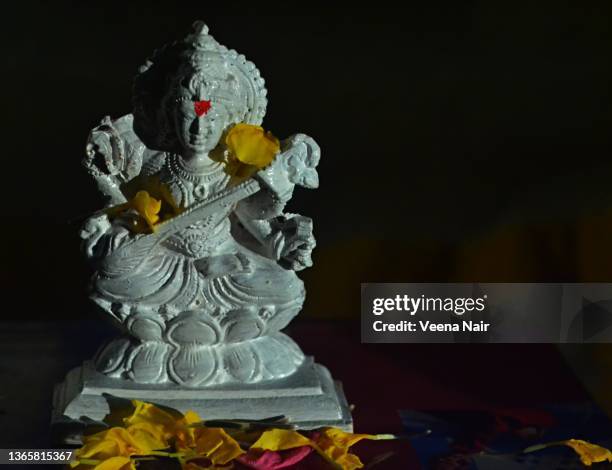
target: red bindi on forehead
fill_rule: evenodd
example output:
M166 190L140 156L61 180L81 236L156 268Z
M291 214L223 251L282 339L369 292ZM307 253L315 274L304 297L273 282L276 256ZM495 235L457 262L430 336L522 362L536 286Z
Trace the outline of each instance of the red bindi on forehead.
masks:
M211 106L211 101L209 100L202 100L198 101L194 101L194 108L195 114L199 117L200 117L204 115L210 110Z

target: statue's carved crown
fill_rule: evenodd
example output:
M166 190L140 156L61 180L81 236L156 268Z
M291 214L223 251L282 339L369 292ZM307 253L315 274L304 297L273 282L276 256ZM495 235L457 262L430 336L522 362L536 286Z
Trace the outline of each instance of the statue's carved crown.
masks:
M208 32L208 28L201 20L193 24L193 32L184 39L170 44L154 52L153 56L140 68L134 83L134 130L148 147L164 150L173 150L172 126L169 119L172 103L177 100L191 98L203 89L207 99L213 98L225 106L233 123L243 122L259 125L263 120L267 104L265 83L257 68L241 54L218 43Z

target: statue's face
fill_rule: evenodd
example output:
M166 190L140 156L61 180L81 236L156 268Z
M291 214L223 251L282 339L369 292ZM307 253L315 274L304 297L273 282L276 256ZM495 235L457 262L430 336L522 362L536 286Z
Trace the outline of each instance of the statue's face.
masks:
M207 156L210 151L215 148L228 124L228 117L224 106L218 104L212 99L207 99L203 97L195 97L191 99L183 99L176 104L174 115L174 121L177 138L182 150L181 155L187 158L195 158Z

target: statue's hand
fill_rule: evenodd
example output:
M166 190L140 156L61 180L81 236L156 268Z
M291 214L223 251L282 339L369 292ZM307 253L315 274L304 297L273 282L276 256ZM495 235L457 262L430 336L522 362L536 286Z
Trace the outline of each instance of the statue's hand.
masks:
M111 222L107 214L102 212L94 215L86 220L80 231L79 235L82 240L83 248L87 257L91 259L102 260L109 257L117 251L126 247L138 237L138 235L133 237L129 229L130 219L122 215L115 218Z
M83 249L89 259L96 255L96 248L100 239L110 230L111 225L106 214L98 214L87 219L81 229L79 235L83 242Z
M125 197L120 188L121 184L137 176L141 170L146 148L134 132L133 127L133 118L130 114L114 120L107 116L100 124L92 130L87 141L85 157L83 163L88 172L95 180L101 193L109 198L112 205L117 205L125 202Z
M296 134L282 142L281 151L276 157L272 164L256 173L256 177L263 185L265 190L251 199L251 205L266 205L265 203L274 208L263 212L271 212L282 213L285 204L291 199L293 191L296 186L312 189L317 188L319 184L318 174L316 168L320 159L320 149L317 143L310 137L304 134ZM255 207L253 211L255 218L270 218L256 213L259 208ZM266 201L265 193L274 195Z
M320 148L314 139L304 134L296 134L282 142L282 152L278 159L285 161L285 165L289 180L296 185L312 189L318 187L319 181L316 169L320 159Z
M279 262L283 267L297 271L312 266L311 254L316 244L313 232L313 228L312 219L299 215L286 214L285 216L275 219L274 224L277 230L273 232L269 239L269 249L274 258L279 260Z

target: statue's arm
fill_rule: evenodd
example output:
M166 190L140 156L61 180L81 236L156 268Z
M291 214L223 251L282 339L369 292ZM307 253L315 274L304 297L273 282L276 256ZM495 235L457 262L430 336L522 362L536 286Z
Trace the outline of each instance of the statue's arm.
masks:
M133 115L127 115L113 121L108 115L89 134L86 146L86 153L82 164L95 182L100 192L107 198L106 205L111 206L126 202L126 197L121 193L120 185L139 174L142 163L142 155L144 151L144 146L136 137L132 129Z
M122 185L141 175L154 174L163 163L164 155L146 148L133 129L133 116L129 114L114 120L107 116L91 131L87 141L85 157L82 164L93 179L99 191L105 198L105 208L124 204L127 198L122 191ZM83 250L96 269L107 276L121 275L137 266L148 253L130 246L142 235L132 233L129 226L135 215L128 213L110 218L107 211L99 211L88 218L82 226L80 234Z
M160 170L165 157L164 153L148 149L135 133L133 127L133 116L129 114L114 120L107 116L90 132L86 146L86 152L83 164L86 170L94 180L99 190L106 199L106 207L122 204L127 200L121 189L122 185L141 175L151 175Z
M129 228L130 216L134 215L128 211L126 214L115 217L111 220L105 212L99 212L89 217L83 224L79 235L82 240L82 248L87 258L97 272L106 277L119 277L137 269L149 255L151 251L155 246L155 240L141 240L146 234L135 234Z
M251 235L258 245L260 254L279 262L283 267L297 271L312 266L311 254L316 244L313 232L312 218L297 214L283 213L278 216L267 219L259 219L251 217L245 209L246 204L239 204L234 213L239 221L241 227Z
M87 258L95 262L109 255L116 249L128 241L130 237L129 230L117 223L110 222L108 215L104 213L99 213L93 215L86 220L81 228L79 235L82 240L82 248Z
M286 203L291 199L295 185L315 189L318 185L318 175L315 168L320 158L320 148L313 139L303 134L297 134L282 142L281 152L270 166L254 175L260 181L262 188L259 192L239 203L234 212L240 224L259 244L261 253L290 269L300 270L312 265L311 253L316 244L314 236L312 219L298 214L284 213Z
M234 214L239 222L241 227L249 233L258 244L260 248L258 251L265 256L275 260L280 259L280 252L281 234L274 230L272 224L273 218L258 218L254 215L252 210L254 205L253 201L245 201L239 203L234 210Z

